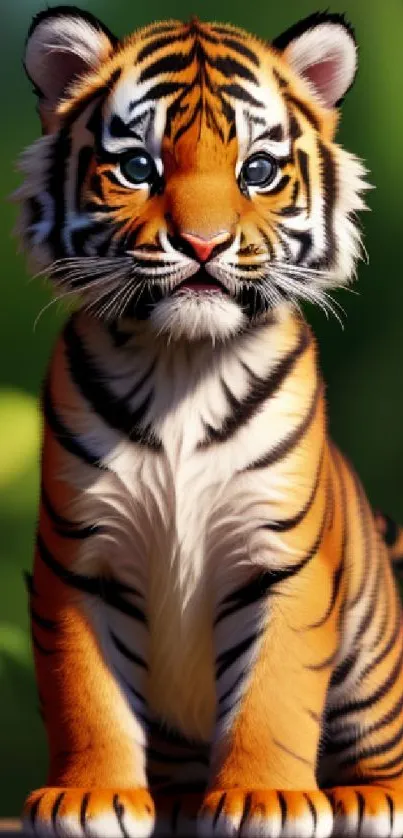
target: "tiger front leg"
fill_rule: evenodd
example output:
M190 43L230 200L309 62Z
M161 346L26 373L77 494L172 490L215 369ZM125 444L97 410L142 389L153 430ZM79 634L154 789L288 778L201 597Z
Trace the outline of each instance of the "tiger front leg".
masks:
M297 568L266 573L229 595L221 605L216 618L215 632L217 653L216 668L218 712L212 759L209 788L200 812L198 828L200 836L264 836L268 838L326 838L332 833L333 823L332 809L327 798L318 788L315 774L322 715L331 668L331 660L337 644L337 606L327 613L326 593L332 594L332 574L323 558L311 550Z
M146 838L154 829L154 804L148 790L145 772L145 734L141 711L148 712L139 692L145 688L146 664L137 667L139 674L131 695L130 685L119 678L114 666L115 660L106 650L112 641L105 612L122 612L122 620L131 618L130 653L137 664L141 663L139 638L146 630L135 595L115 582L104 580L99 590L97 577L82 575L76 568L75 556L87 535L87 528L74 526L60 515L67 505L60 503L60 488L56 510L53 497L43 495L39 535L30 595L32 626L38 688L49 743L50 763L47 786L31 793L24 806L24 826L27 832L36 836L82 836L117 838ZM120 668L127 673L128 640L116 639L120 646Z

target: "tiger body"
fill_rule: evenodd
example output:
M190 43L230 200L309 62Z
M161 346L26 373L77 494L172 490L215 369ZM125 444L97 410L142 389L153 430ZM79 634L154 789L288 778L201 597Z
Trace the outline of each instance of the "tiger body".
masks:
M328 438L323 384L313 335L294 304L300 298L326 303L326 288L350 277L360 246L353 214L363 206L364 171L358 160L333 143L338 102L352 80L355 51L351 30L336 16L317 16L271 47L227 25L167 22L144 29L120 46L91 16L61 8L40 14L28 37L26 67L37 88L45 137L26 155L21 230L27 249L64 293L81 293L84 304L71 316L55 347L43 394L44 431L41 506L34 571L30 584L32 628L38 684L50 748L49 786L31 794L26 805L26 822L36 835L146 836L155 828L155 801L162 811L157 830L187 834L197 805L199 834L283 836L375 835L396 838L403 830L403 697L401 609L387 549L355 472ZM48 71L58 51L64 60Z

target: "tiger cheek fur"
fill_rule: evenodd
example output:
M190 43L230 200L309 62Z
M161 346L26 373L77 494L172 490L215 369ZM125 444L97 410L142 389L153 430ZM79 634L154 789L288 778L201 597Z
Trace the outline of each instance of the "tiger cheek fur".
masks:
M340 15L315 13L269 44L229 25L169 21L144 28L121 43L92 15L62 6L37 15L28 34L25 65L36 91L44 136L24 155L19 232L29 256L49 274L58 295L76 295L78 303L55 347L43 392L44 431L40 514L33 574L28 580L37 681L49 743L50 764L47 785L29 795L24 809L27 830L38 836L144 837L154 833L189 834L196 824L200 835L327 838L332 834L398 838L403 828L403 644L400 603L391 567L397 544L387 518L373 515L356 474L328 437L324 393L313 336L295 306L302 299L330 308L327 290L350 281L361 248L354 214L364 207L365 170L360 161L334 143L339 103L355 78L356 46L352 30Z

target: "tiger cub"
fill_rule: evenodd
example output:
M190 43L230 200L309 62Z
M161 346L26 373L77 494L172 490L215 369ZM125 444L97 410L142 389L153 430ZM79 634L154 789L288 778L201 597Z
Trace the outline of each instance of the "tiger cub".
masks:
M24 155L19 232L36 268L48 274L58 296L79 301L55 346L42 396L44 427L40 516L30 596L37 680L49 744L50 761L47 785L29 795L25 808L26 829L37 836L137 838L155 833L302 838L326 838L331 835L395 837L403 835L403 640L401 610L387 550L356 474L328 437L324 391L313 335L298 309L304 299L329 308L328 290L351 279L361 249L355 214L364 207L365 168L334 141L340 102L354 80L357 52L353 31L340 14L317 13L302 21L270 44L230 25L171 21L152 24L120 42L92 15L67 6L48 9L35 17L27 37L25 65L37 95L43 135Z

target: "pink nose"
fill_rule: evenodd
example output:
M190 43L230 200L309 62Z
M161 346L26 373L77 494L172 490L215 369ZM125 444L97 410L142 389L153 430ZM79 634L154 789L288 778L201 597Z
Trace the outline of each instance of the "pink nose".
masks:
M209 239L206 239L199 236L188 233L181 233L181 238L187 241L191 247L199 261L205 262L210 258L211 254L216 247L230 239L230 234L226 230Z

